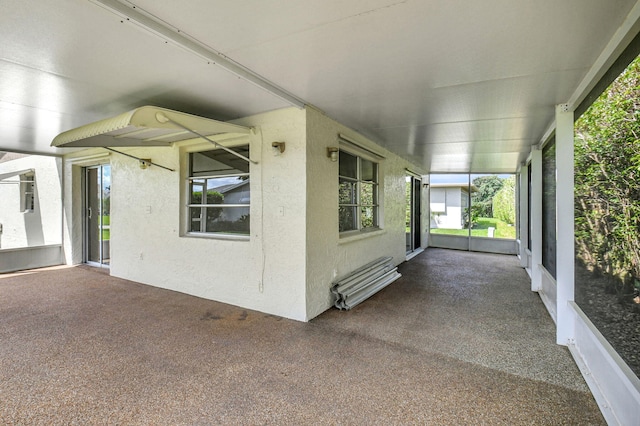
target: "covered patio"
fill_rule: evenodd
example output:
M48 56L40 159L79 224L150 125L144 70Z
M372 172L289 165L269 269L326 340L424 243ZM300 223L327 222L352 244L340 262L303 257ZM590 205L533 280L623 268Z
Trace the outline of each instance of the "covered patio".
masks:
M515 256L474 253L430 248L399 267L403 277L351 311L329 310L307 324L120 279L86 266L48 268L0 275L0 424L292 424L605 424L598 408L567 348L555 344L555 326L538 295L530 291L530 279Z

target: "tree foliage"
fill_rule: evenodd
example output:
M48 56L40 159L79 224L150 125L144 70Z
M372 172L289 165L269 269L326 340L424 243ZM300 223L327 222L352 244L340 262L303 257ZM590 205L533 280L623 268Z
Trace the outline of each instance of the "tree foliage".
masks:
M503 180L497 176L493 175L481 176L474 179L472 183L476 186L478 190L472 194L471 200L472 202L472 216L483 217L494 217L493 210L493 198L503 186Z
M515 176L511 176L500 180L504 183L501 188L493 198L493 217L503 221L514 226L516 217L515 194Z
M640 60L636 59L591 106L576 122L575 131L575 221L576 255L589 269L618 278L618 293L629 292L640 275Z

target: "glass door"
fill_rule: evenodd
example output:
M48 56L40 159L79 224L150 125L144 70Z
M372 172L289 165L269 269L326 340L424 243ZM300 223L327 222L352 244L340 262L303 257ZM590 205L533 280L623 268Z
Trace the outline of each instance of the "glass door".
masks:
M92 264L98 266L108 266L110 261L110 201L111 179L110 164L85 168L85 200L84 241L85 263Z
M420 197L421 181L418 177L411 175L406 175L406 222L405 226L406 232L406 253L408 254L413 252L421 247L420 233L421 199Z

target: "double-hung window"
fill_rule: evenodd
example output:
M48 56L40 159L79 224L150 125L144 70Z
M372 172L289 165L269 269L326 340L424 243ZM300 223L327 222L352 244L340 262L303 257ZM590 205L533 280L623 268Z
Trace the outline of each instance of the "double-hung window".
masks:
M189 154L188 199L188 219L187 232L191 234L216 234L249 235L250 229L250 178L248 162L222 149L215 149L210 151L194 152ZM249 144L229 149L248 157L249 155Z
M378 169L377 163L345 151L339 150L339 232L358 231L364 231L374 229L379 226Z

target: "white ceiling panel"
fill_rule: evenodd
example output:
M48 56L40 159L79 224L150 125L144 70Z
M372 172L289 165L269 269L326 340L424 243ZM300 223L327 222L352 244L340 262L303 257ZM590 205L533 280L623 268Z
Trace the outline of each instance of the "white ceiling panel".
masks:
M514 171L553 122L555 104L567 102L603 50L636 5L636 0L539 0L526 2L509 0L461 1L439 0L219 0L214 2L206 0L59 0L53 3L34 0L0 0L0 150L29 152L62 153L48 146L56 133L145 105L154 105L220 120L226 120L289 106L289 102L218 65L213 64L136 22L135 14L142 14L178 36L214 52L219 52L269 82L407 158L432 171ZM116 3L134 15L113 11Z
M0 40L5 40L0 63L0 105L11 105L10 114L18 130L1 135L1 149L59 154L66 151L49 148L50 141L60 132L140 106L150 104L222 120L227 120L259 112L289 106L284 101L218 67L211 65L184 50L130 24L122 23L120 17L90 2L69 1L53 2L20 1L11 3L15 15L0 15ZM31 136L37 139L24 144ZM7 118L2 117L0 121L6 125Z
M588 68L617 27L608 27L594 24L611 19L622 21L633 2L627 1L544 0L526 3L494 0L479 2L444 1L409 1L337 21L288 36L224 52L270 79L287 83L285 87L306 97L328 89L333 94L339 89L371 89L381 84L395 86L423 82L433 88L580 68ZM287 65L273 58L292 60Z
M142 0L133 2L139 7L178 28L199 40L216 41L210 46L225 53L249 46L254 46L303 33L357 16L374 13L378 10L396 6L406 2L397 0L266 0L217 0L212 8L211 0L193 0L188 3L189 7L185 7L185 3L173 1ZM231 21L235 27L229 32Z
M497 139L519 137L531 144L537 143L554 118L554 104L566 102L616 29L600 25L601 20L622 22L634 2L610 2L573 0L529 2L496 1L484 2L407 2L310 29L293 37L285 37L226 52L231 56L287 89L312 102L327 113L377 140L395 145L399 140L407 142L400 154L410 154L418 144L492 137ZM285 67L267 57L293 58L291 66ZM430 167L447 167L432 161ZM521 157L532 148L530 144ZM514 118L520 123L514 127Z

